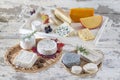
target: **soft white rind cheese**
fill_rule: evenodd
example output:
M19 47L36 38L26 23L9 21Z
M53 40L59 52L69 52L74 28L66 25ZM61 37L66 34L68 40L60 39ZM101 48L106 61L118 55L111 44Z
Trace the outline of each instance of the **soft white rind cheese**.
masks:
M92 63L89 63L85 65L84 64L83 68L85 72L92 74L92 73L96 73L98 70L98 68L96 64Z
M29 37L31 38L26 38L20 41L20 47L23 49L30 49L35 46L36 42L35 37L33 36Z
M72 73L76 74L80 74L82 72L82 68L79 66L72 66L71 71Z
M35 20L31 22L32 30L36 31L40 31L42 29L41 26L42 24L39 20Z
M35 53L24 50L21 50L18 55L17 55L13 61L13 65L14 63L17 67L18 66L25 68L31 68L34 64L38 58L38 57Z
M97 65L101 63L103 59L104 55L103 57L103 54L96 51L90 49L86 47L84 47L88 52L88 54L84 54L83 52L78 51L78 54L81 55L81 59L82 58L88 62L91 62L97 64Z
M40 54L47 55L51 55L56 53L57 49L57 43L53 40L48 39L44 39L40 41L39 41L37 45L37 50Z

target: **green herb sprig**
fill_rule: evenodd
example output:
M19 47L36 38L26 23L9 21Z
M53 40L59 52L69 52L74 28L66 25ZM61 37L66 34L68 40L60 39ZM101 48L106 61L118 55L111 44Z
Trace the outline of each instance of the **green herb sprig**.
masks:
M31 33L23 38L23 39L27 38L31 38L31 36L32 36L38 31L35 31Z
M86 55L88 55L89 52L83 47L82 46L80 47L77 46L77 51L79 51Z

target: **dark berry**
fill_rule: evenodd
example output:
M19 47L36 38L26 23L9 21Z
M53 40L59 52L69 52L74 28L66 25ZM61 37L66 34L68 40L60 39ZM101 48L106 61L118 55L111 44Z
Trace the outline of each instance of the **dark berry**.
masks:
M46 29L45 33L49 33L48 29L47 31Z
M32 15L36 12L34 8L31 12L30 10L30 14Z
M48 27L49 28L51 28L49 24Z
M49 33L49 31L48 27L45 27L45 33Z
M52 32L52 28L51 29L50 27L49 32Z
M45 30L49 29L47 28L49 27L45 27Z

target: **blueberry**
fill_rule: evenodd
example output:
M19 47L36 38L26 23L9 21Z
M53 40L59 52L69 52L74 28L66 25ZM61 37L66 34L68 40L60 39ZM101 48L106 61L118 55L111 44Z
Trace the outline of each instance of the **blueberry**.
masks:
M52 32L52 28L51 29L50 27L49 32Z
M45 30L45 33L49 33L49 30Z
M49 29L47 28L49 27L45 27L45 30Z
M31 12L30 10L30 14L32 15L36 12L34 8Z
M51 28L49 24L48 27L49 28Z
M49 28L47 27L45 27L44 31L45 29L45 33L49 33Z

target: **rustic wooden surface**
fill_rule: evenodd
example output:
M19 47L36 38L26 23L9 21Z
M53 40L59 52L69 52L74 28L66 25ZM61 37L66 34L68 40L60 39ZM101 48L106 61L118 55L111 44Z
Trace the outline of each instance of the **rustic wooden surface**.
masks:
M14 39L16 38L11 36L14 35L18 35L18 31L20 27L24 22L25 20L29 19L30 15L27 12L33 8L36 9L39 7L46 7L48 8L61 7L65 9L71 8L74 7L94 7L96 11L97 14L100 14L109 17L112 22L112 29L113 29L117 32L115 33L119 36L114 35L114 33L111 33L110 37L113 37L116 42L120 42L120 1L118 0L18 0L0 0L0 80L120 80L120 62L119 64L120 58L120 49L116 47L112 48L98 48L103 51L105 55L105 58L103 63L103 67L101 71L99 71L97 75L89 78L80 78L72 75L67 72L63 67L60 62L60 60L57 64L45 71L44 71L37 73L32 74L17 72L14 71L11 67L6 64L5 63L4 59L4 55L7 49L12 46L18 43L19 41L19 39ZM112 45L112 42L111 43Z

